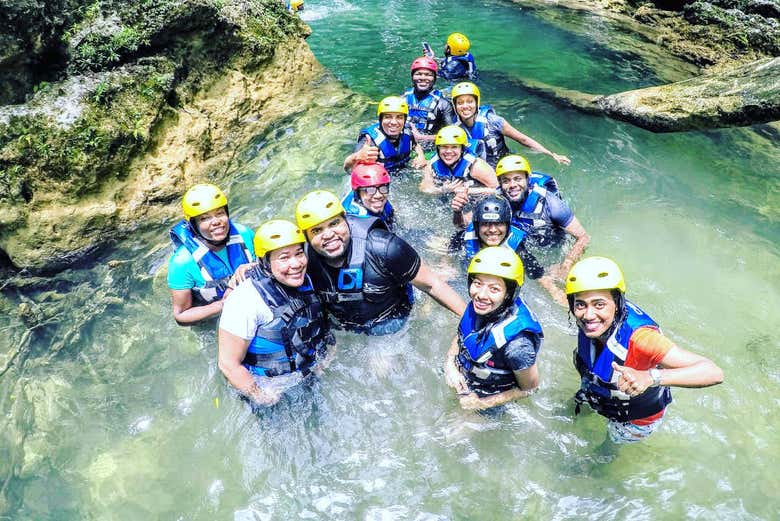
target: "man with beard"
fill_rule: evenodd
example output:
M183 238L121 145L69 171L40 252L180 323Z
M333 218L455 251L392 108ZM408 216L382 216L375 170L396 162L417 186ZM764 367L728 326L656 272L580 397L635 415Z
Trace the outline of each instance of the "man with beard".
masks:
M309 271L315 290L325 305L335 326L352 331L372 335L384 335L398 332L406 322L412 307L412 285L425 292L440 304L459 316L465 310L465 303L441 277L433 273L409 244L386 229L378 218L347 216L336 195L323 189L306 194L296 205L296 222L304 232L309 245Z
M574 243L561 263L547 267L544 275L539 281L551 295L557 303L563 306L567 305L565 294L555 283L560 282L583 253L590 240L589 236L568 205L558 195L556 182L549 176L532 171L530 165L526 159L518 155L509 155L500 160L496 169L500 191L509 202L512 209L512 223L526 233L526 244L539 248L555 248L563 244L567 234L575 238ZM461 212L468 201L468 190L456 191L451 205L454 212Z

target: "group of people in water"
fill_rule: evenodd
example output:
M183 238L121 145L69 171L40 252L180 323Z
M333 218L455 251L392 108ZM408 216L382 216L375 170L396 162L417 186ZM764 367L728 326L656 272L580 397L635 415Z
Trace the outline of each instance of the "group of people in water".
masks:
M676 346L644 311L626 299L626 284L619 265L604 256L581 259L590 237L561 196L556 181L549 175L533 171L526 157L510 153L506 137L565 166L571 162L519 131L482 101L479 87L471 80L454 84L449 97L434 86L441 70L450 81L478 79L476 65L467 36L456 32L448 37L443 60L436 60L429 50L411 64L412 87L401 96L386 96L378 105L376 122L360 131L354 150L343 160L352 189L342 198L326 190L309 191L296 204L294 222L277 218L264 223L254 232L230 219L227 196L215 185L199 184L186 191L182 202L184 218L170 232L176 249L170 260L168 276L176 322L184 325L219 316L218 365L230 384L256 405L272 405L280 399L283 387L272 384L279 379L318 373L328 362L334 343L333 328L369 335L393 335L404 327L414 304L415 287L461 318L455 337L444 359L445 379L464 409L487 409L534 394L540 384L536 360L543 341L543 327L519 294L526 276L538 280L556 302L569 308L579 331L573 362L580 376L580 387L575 396L576 410L584 403L608 419L608 435L615 444L639 441L657 429L671 400L670 386L702 387L721 383L724 374L711 360ZM450 205L456 230L450 244L467 258L468 303L422 259L416 250L397 234L396 216L389 198L392 176L402 174L410 167L421 171L420 191L438 196L430 204ZM544 267L534 252L569 247L560 263Z

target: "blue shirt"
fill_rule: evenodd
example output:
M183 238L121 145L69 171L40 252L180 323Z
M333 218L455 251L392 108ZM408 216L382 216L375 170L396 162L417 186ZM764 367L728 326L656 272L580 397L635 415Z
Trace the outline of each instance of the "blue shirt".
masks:
M206 282L202 276L199 267L188 250L183 246L179 246L169 260L167 280L169 288L173 290L189 290L195 287L201 287L205 286ZM252 256L252 261L255 261L255 255L253 242L254 236L254 232L250 229L240 224L234 222L232 223L239 232ZM230 265L228 259L226 247L215 253L228 267Z

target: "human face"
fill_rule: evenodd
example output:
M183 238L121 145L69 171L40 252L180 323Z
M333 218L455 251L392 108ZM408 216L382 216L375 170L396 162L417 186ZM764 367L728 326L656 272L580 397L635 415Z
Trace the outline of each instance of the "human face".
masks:
M319 254L322 255L329 264L336 264L345 256L347 244L350 238L350 230L343 214L331 218L316 225L306 231L306 235L312 248Z
M229 224L228 214L225 207L221 207L216 209L195 217L198 229L201 235L207 239L216 242L220 242L227 238L229 231Z
M437 148L437 152L439 157L447 166L451 166L458 162L462 154L462 145L439 145Z
M364 207L374 214L378 214L381 213L388 198L389 188L389 184L385 184L376 186L358 189L360 200ZM375 193L370 194L371 190Z
M456 97L454 103L456 112L462 121L469 122L473 119L478 109L476 97L469 94L464 94Z
M307 258L302 244L295 244L269 251L268 258L271 272L273 277L280 283L290 287L299 287L304 283L307 264Z
M406 116L402 113L383 113L381 116L381 125L382 129L387 136L393 138L399 136L402 132L405 124Z
M469 287L469 294L472 301L475 312L479 315L486 315L496 310L504 301L506 294L506 282L501 278L493 275L481 274L476 274Z
M412 74L412 81L415 89L422 92L426 92L432 89L436 78L435 73L428 69L417 69Z
M593 290L581 292L574 295L574 300L573 311L577 324L580 329L588 338L597 339L603 336L609 329L615 320L616 308L617 307L610 290Z
M528 175L524 172L510 172L498 177L501 190L508 199L513 202L522 202L526 196L526 191L528 184Z
M493 223L480 223L479 225L478 234L481 242L486 246L499 246L506 236L507 230L507 223Z

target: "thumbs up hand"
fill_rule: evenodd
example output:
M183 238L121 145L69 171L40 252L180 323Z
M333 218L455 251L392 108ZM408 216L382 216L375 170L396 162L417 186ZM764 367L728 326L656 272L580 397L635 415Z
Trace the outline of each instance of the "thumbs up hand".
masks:
M612 361L612 369L620 375L617 384L619 390L630 396L637 396L643 393L652 383L652 379L648 371L639 371L635 369L619 365Z
M374 146L370 140L366 139L365 143L359 152L358 157L359 162L368 163L376 163L379 157L379 151L378 147Z

